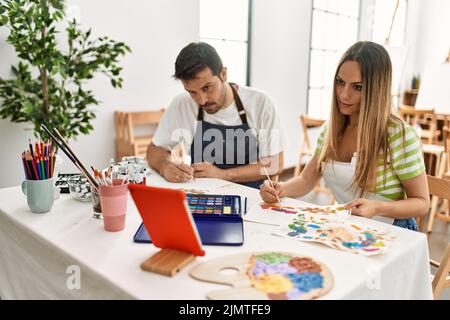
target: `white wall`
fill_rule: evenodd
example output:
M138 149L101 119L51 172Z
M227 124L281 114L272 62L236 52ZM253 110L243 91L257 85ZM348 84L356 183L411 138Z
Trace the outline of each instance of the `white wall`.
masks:
M251 85L267 92L275 102L285 134L285 167L295 166L302 135L300 131L300 113L306 111L310 38L312 0L280 0L276 1L270 0L255 0L253 9L252 36Z
M417 73L422 73L428 63L438 64L443 62L449 53L450 47L450 1L446 0L430 0L426 1L422 0L420 3L420 12L418 15L419 19L417 24L416 47L414 65L414 71Z
M122 89L114 89L103 75L96 76L88 86L101 102L98 108L97 117L93 122L94 132L87 136L80 136L77 141L71 143L72 147L86 166L93 165L99 167L106 165L109 159L114 156L114 137L113 114L115 110L156 110L168 105L172 97L183 89L171 76L174 71L174 62L178 53L187 43L198 40L199 28L199 0L154 0L150 1L130 0L73 0L66 3L80 12L83 29L92 27L94 36L108 35L113 39L126 42L133 51L122 60L124 84ZM17 125L0 119L0 145L3 152L0 158L0 187L18 185L23 178L23 171L20 166L20 155L27 145L28 137L32 137L32 133L23 130L31 125ZM0 35L0 74L5 78L9 77L9 67L16 60L12 47L3 41L6 37L4 31ZM66 157L64 172L77 172Z
M402 79L402 91L406 90L411 88L411 83L413 76L417 73L415 60L420 46L418 42L418 34L420 25L421 17L420 11L423 3L428 1L420 0L408 0L407 12L407 16L405 38L405 44L409 49L408 55L405 63L403 76Z

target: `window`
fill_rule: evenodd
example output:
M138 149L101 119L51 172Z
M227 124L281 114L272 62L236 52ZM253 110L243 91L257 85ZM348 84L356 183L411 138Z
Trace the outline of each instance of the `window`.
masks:
M216 49L228 71L228 80L239 84L250 85L249 80L249 67L250 41L249 37L250 33L250 22L252 0L200 0L200 41L208 43Z
M360 0L314 0L313 5L311 42L310 55L308 99L307 114L312 117L324 118L328 118L331 104L334 75L338 62L345 50L358 40L359 13L360 9Z
M372 41L376 42L380 44L385 44L385 41L388 36L392 24L392 29L389 44L391 46L403 46L406 30L407 0L394 0L390 1L382 0L375 0L374 7L372 33ZM395 13L395 19L393 25L392 23L392 19ZM398 3L397 12L395 10Z

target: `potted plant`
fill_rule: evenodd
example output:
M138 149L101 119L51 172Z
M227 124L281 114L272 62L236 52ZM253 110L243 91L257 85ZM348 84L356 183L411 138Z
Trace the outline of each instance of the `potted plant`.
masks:
M99 104L92 91L87 88L87 82L99 72L108 77L113 87L122 87L121 68L118 64L119 58L132 50L124 43L115 41L107 37L92 38L90 29L84 32L74 18L64 25L65 13L64 0L0 0L0 28L9 28L7 42L13 46L20 61L11 67L13 78L7 79L0 76L0 118L7 119L13 122L28 122L33 124L34 134L48 140L47 134L41 130L41 124L45 123L48 128L57 128L67 141L81 134L87 134L94 129L90 123L95 117L95 111L92 107ZM66 43L57 43L57 39L65 38ZM66 29L61 33L58 29Z

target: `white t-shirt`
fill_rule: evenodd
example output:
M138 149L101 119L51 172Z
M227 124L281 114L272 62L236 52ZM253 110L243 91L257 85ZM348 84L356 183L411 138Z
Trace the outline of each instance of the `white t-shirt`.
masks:
M247 121L249 126L257 137L259 149L259 158L275 155L284 150L282 133L279 119L272 101L264 92L256 89L244 86L239 86L237 92L241 100L246 113ZM191 144L197 127L197 117L199 110L199 106L190 96L187 92L183 92L174 98L165 112L153 137L152 141L156 146L163 147L174 147L179 141L182 136L185 143L185 150L190 153ZM237 107L234 100L231 105L213 114L204 113L204 121L214 124L229 126L241 125L242 121L238 113Z

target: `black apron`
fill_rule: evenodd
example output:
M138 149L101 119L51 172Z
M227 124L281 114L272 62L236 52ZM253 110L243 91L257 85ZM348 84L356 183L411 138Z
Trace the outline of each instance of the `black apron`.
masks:
M227 126L212 124L203 120L203 109L200 108L197 119L197 128L191 146L191 163L208 162L222 169L229 169L257 162L259 153L258 142L255 136L248 125L245 111L241 101L232 83L230 84L238 111L240 117L242 121L242 125L232 126ZM264 180L256 180L256 181L241 183L240 184L259 189Z

